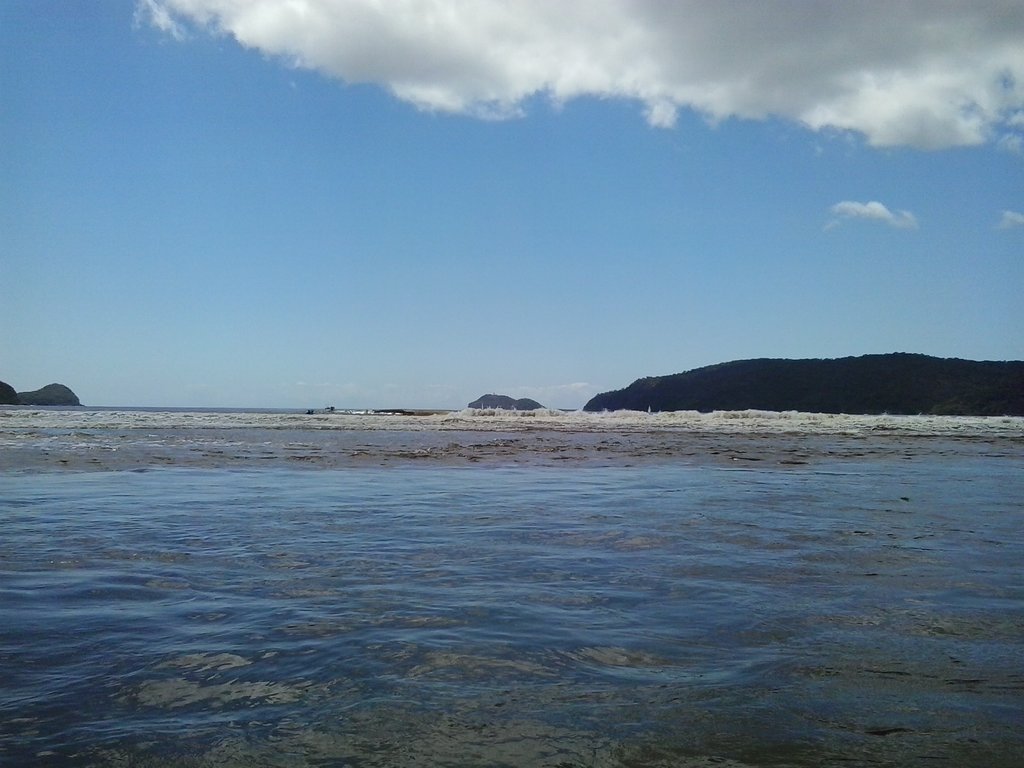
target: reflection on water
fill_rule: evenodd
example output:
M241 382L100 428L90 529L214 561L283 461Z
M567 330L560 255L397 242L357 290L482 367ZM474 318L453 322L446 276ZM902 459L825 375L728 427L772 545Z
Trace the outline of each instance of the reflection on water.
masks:
M549 766L1019 765L1022 753L1024 592L1021 588L1023 464L1018 457L965 455L955 458L881 459L733 469L710 466L347 469L318 471L165 470L0 476L0 607L0 763L6 765L369 766L470 765Z

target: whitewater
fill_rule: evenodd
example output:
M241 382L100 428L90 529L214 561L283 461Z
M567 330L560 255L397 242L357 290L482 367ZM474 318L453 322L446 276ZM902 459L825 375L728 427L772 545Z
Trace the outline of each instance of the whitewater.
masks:
M543 409L518 411L497 409L429 410L400 413L353 410L319 411L312 414L300 411L243 409L129 408L52 408L0 407L0 429L48 428L153 429L196 427L203 428L232 428L370 430L444 430L517 431L535 429L583 432L625 430L633 431L688 430L728 433L736 432L826 434L862 434L884 431L923 435L1024 435L1024 417L989 417L909 415L855 415L751 410L702 412L693 411L645 412L624 410L596 412Z

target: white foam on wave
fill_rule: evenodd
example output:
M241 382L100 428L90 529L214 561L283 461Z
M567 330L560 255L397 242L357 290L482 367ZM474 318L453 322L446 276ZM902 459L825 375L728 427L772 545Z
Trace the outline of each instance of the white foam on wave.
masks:
M647 412L625 410L598 412L536 411L532 412L498 411L468 409L447 415L449 421L498 427L502 425L510 426L523 421L525 413L531 413L535 428L543 425L549 428L586 431L659 431L664 430L763 433L855 434L889 432L908 434L950 435L976 434L980 436L997 434L1024 436L1024 417L1005 417L905 415L861 415L810 413L793 411L780 412L755 410L700 412L695 411Z
M367 412L303 413L216 411L95 410L69 409L0 409L0 436L14 437L19 433L51 430L93 432L100 430L193 430L218 429L443 431L448 430L489 431L553 430L570 432L667 431L773 434L896 434L1024 437L1024 417L857 415L762 411L757 410L701 412L685 411L651 413L625 410L604 412L564 411L549 409L525 410L473 409L417 415Z

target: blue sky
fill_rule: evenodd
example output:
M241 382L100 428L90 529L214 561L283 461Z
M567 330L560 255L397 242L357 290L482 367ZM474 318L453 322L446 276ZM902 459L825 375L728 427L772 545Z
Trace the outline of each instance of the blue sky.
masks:
M830 357L897 351L976 359L1024 359L1024 8L1012 2L940 7L934 3L772 4L616 2L384 4L384 13L365 1L183 0L85 2L6 0L0 7L0 379L23 391L59 380L92 405L323 407L461 407L486 391L533 397L552 407L580 407L593 393L625 386L636 378L750 357Z

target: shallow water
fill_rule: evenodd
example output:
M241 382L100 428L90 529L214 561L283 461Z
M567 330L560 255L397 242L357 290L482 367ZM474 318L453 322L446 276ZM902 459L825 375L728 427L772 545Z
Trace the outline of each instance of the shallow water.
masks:
M736 435L726 440L679 434L657 438L605 433L561 436L566 452L577 446L591 458L558 464L525 451L463 467L440 461L308 470L287 468L288 438L260 438L272 459L257 470L247 463L166 469L140 448L126 465L147 471L52 471L55 461L25 462L0 476L0 765L372 766L451 765L557 766L868 765L1017 766L1024 754L1024 584L1024 459L1017 440L970 440ZM592 445L596 438L633 446L610 460ZM406 435L398 431L380 451L406 450ZM438 437L471 447L479 434Z

